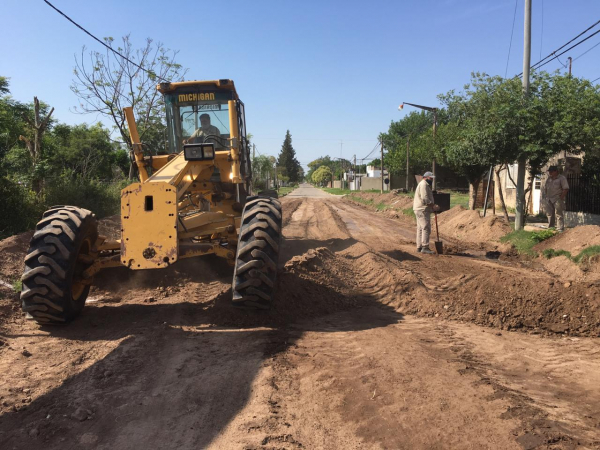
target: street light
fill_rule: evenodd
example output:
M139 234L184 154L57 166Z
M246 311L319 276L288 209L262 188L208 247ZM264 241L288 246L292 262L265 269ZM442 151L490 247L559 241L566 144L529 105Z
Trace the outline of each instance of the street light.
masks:
M405 104L424 110L428 111L433 112L434 116L433 131L433 137L435 141L437 126L437 116L438 108L419 105L406 102L403 102L398 108L399 111L401 111ZM437 181L436 174L436 161L434 156L432 163L432 171L434 175L432 190L436 190ZM408 159L408 154L407 157Z

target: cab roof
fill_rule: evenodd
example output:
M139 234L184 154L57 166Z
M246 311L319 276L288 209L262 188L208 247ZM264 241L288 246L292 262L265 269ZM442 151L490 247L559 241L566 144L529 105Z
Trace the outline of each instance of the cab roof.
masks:
M172 82L161 83L157 85L157 90L164 94L173 92L183 88L189 89L195 87L213 90L223 90L232 91L234 95L234 98L239 100L233 80L227 79L222 79L218 80L198 80L194 81Z

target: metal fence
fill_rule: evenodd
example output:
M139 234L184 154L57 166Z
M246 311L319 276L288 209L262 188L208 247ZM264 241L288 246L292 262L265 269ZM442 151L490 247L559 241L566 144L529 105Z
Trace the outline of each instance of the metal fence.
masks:
M569 211L596 214L600 214L600 184L597 180L579 175L568 175L567 179L569 186L569 191L566 200L566 210Z

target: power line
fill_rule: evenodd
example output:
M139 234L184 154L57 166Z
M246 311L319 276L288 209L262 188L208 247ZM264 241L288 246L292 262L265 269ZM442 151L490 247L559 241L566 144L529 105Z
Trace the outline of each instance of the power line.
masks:
M57 12L60 14L73 24L95 40L108 49L122 58L150 75L154 76L160 80L167 82L169 81L166 80L155 73L146 69L138 64L132 61L120 53L92 34L60 10L53 5L47 0L44 0L44 2Z
M381 143L377 142L372 150L366 157L362 158L362 160L364 160L368 158L377 148L380 144Z
M580 55L573 59L573 61L575 61L583 56L593 49L599 45L600 45L600 42L599 42L593 46Z
M515 6L513 20L512 28L511 32L511 36L509 44L509 48L504 78L506 78L507 74L510 56L511 51L514 32L514 28L515 24L518 1L519 0L515 0Z
M531 66L531 69L537 69L543 66L570 50L576 47L587 40L600 32L600 31L596 31L596 32L575 44L564 51L557 55L556 54L565 47L580 37L599 24L600 20L599 20L592 25L572 39L536 63ZM515 76L515 78L522 76L522 72ZM552 58L550 60L546 61L548 58Z
M553 58L534 68L534 69L538 69L544 66L565 53L574 48L578 46L592 37L600 33L600 29L594 33L586 38L570 47L559 54L557 55Z
M600 77L597 78L591 81L591 83L593 83L599 80L600 80Z

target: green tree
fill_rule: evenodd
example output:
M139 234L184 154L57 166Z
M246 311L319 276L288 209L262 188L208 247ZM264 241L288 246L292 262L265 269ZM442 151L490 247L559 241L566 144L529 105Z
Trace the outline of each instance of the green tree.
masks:
M313 172L311 179L314 183L320 186L325 186L332 178L333 174L331 170L328 166L322 166Z
M402 119L391 123L387 133L383 133L379 136L383 139L384 147L387 151L384 161L386 168L392 173L397 174L406 172L406 155L407 141L410 137L410 150L409 161L412 174L421 173L426 170L431 170L431 164L434 157L440 157L435 153L436 149L433 144L432 132L433 118L432 113L424 111L412 111ZM438 112L438 122L443 116L443 112Z
M133 108L141 141L149 144L153 152L164 151L164 103L161 95L156 89L157 83L164 80L181 81L188 71L174 60L178 52L165 48L160 42L155 44L152 39L146 39L146 46L134 51L129 35L122 38L122 45L117 48L121 54L146 70L143 70L109 50L104 53L93 51L87 55L84 47L80 58L76 59L75 76L70 89L79 97L78 112L100 114L112 121L122 140L131 152L133 149L126 123L123 107L129 106ZM107 44L112 45L114 38L105 38Z
M300 181L301 169L300 164L296 158L296 154L292 144L292 138L288 129L277 160L277 166L282 169L282 173L289 178L289 181L293 183Z

